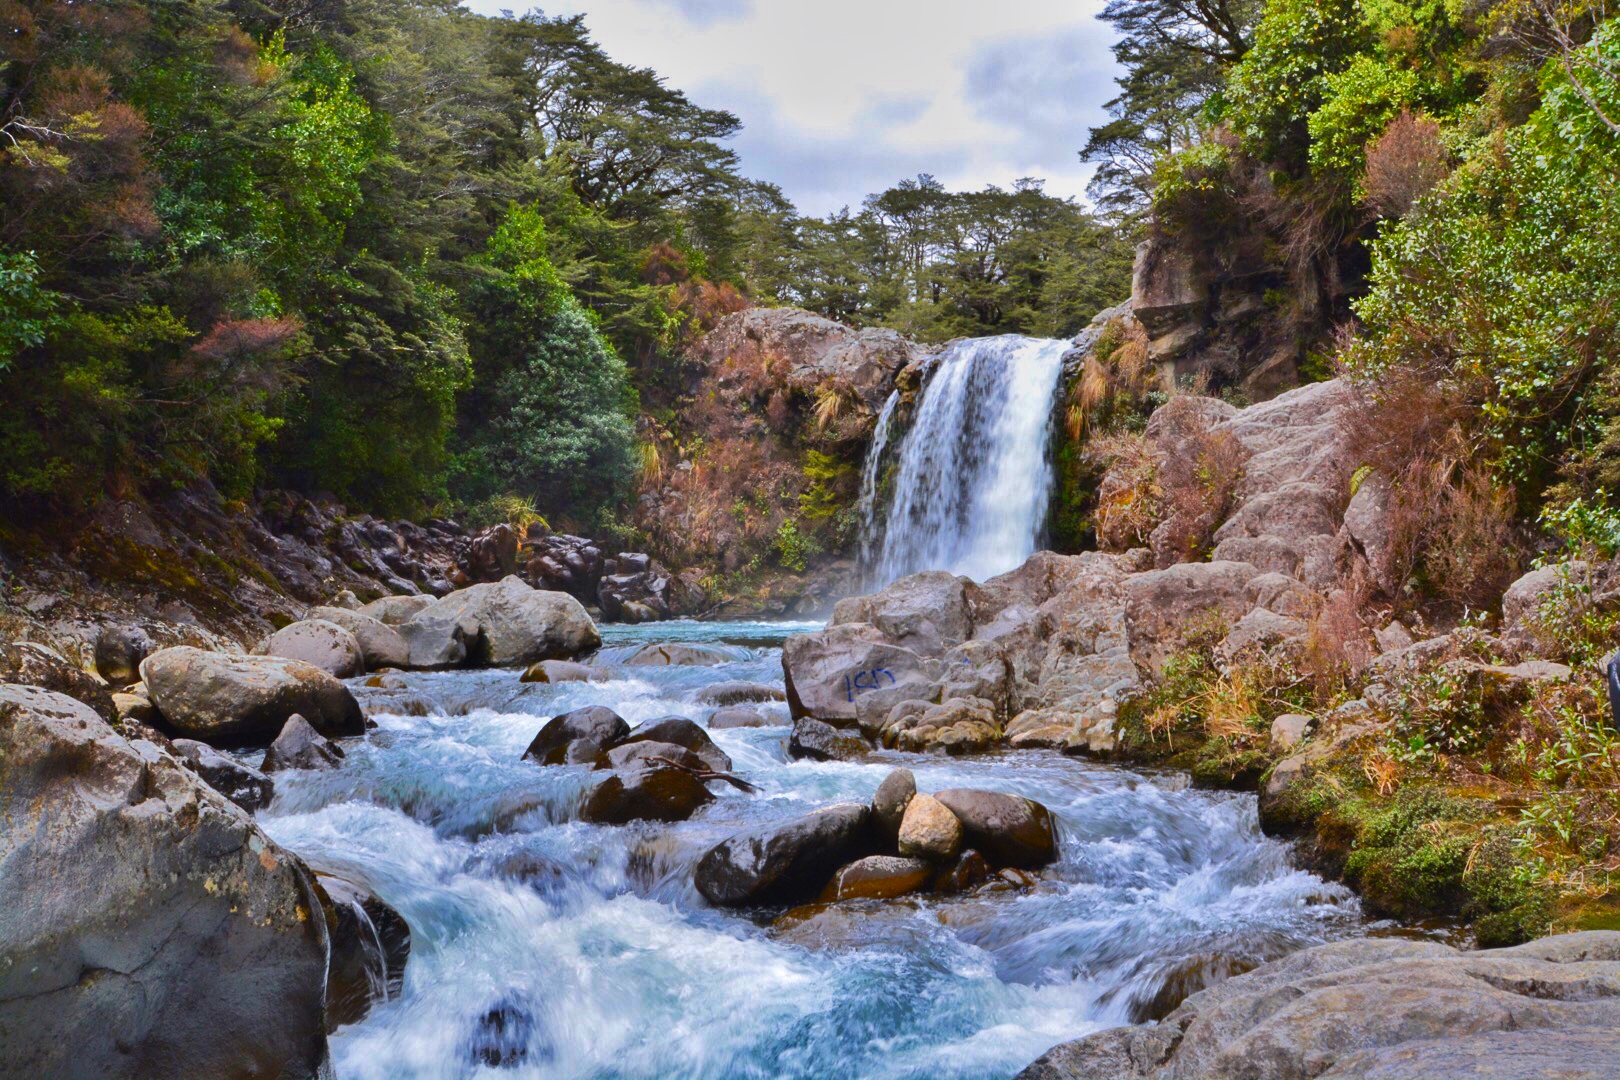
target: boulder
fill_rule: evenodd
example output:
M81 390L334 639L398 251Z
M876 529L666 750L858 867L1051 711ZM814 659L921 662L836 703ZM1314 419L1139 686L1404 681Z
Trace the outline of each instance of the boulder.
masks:
M301 716L295 715L289 718L280 733L267 750L261 766L262 772L267 773L292 769L317 770L336 767L345 756L343 749L323 737Z
M53 650L34 642L0 643L0 682L35 686L66 695L88 706L101 718L109 722L115 721L119 715L107 688L90 675Z
M591 706L556 716L542 728L525 752L522 758L546 765L594 763L598 757L624 740L631 733L628 724L610 709L600 706Z
M211 787L247 812L252 813L268 805L272 798L274 789L273 781L262 771L237 761L202 742L185 739L174 739L171 745L181 761Z
M478 584L452 593L420 611L406 626L444 624L465 627L469 622L476 628L473 636L465 638L468 662L481 666L527 665L544 659L573 659L600 646L600 636L592 620L578 600L565 593L536 590L514 575L494 583ZM416 643L412 641L412 661L416 661Z
M275 632L256 650L259 654L301 661L340 679L346 679L363 673L366 669L364 654L355 636L341 626L323 619L307 619L289 625Z
M138 680L139 665L154 649L154 643L144 629L138 626L110 624L101 628L97 635L94 647L94 660L97 672L110 686L123 687Z
M963 850L950 864L937 870L933 885L934 891L946 894L952 894L964 892L988 880L991 874L991 868L983 855L972 849Z
M869 754L872 748L861 736L842 731L815 719L804 717L794 722L788 745L789 755L794 758L821 761L839 761L856 759Z
M406 622L397 625L396 629L406 644L409 668L419 670L439 670L462 667L471 662L479 639L480 629L476 618L466 613L430 613L424 609Z
M485 1012L476 1023L467 1048L469 1063L496 1069L516 1068L529 1062L537 1025L533 1011L520 1000L509 998L498 1003Z
M369 671L384 668L406 668L410 666L410 645L397 629L360 612L328 607L316 607L308 612L306 619L325 621L341 627L351 634L360 648L365 669Z
M303 865L264 834L248 815L151 742L125 740L90 709L62 695L31 687L0 686L0 896L8 898L0 922L0 1044L8 1077L259 1076L314 1078L327 1067L323 1018L328 941L313 883Z
M967 789L947 789L936 793L935 798L952 812L962 825L966 844L983 853L993 866L1030 869L1044 866L1057 859L1057 843L1051 813L1040 803L1019 796Z
M779 722L758 709L746 706L729 706L718 709L709 717L708 724L709 728L715 730L776 726Z
M881 855L874 855L855 861L837 872L823 894L825 900L831 902L853 899L892 899L927 888L934 876L934 869L930 864L920 859Z
M546 660L535 663L525 670L520 681L526 683L551 683L599 681L607 677L600 669L586 665L562 660Z
M368 1014L373 1004L396 998L401 991L411 943L410 927L399 913L367 889L339 878L321 875L316 879L324 896L324 906L331 952L327 980L327 1031L359 1021Z
M783 648L783 663L789 708L794 719L807 716L840 726L849 726L858 720L857 701L874 694L929 696L938 675L938 662L929 662L910 650L895 646L873 625L856 623L835 626L817 633L789 636Z
M956 856L962 847L964 832L962 824L952 812L939 800L927 794L917 794L910 800L904 813L898 833L898 850L902 856L925 859L937 862L948 862Z
M418 594L414 595L387 596L371 602L359 608L359 614L363 615L389 626L398 626L408 622L435 602L434 596Z
M660 763L655 759L661 759L678 767L699 772L710 770L708 764L694 752L684 747L671 743L651 741L623 743L607 751L598 762L598 767L620 770L645 762Z
M161 718L143 683L136 682L124 691L113 693L111 697L117 717L120 721L131 721L145 725L154 725L160 722Z
M1207 563L1185 563L1128 577L1124 583L1125 614L1133 654L1157 671L1163 660L1180 645L1189 623L1198 618L1215 618L1232 624L1249 610L1247 587L1261 572L1248 563L1214 561Z
M893 839L898 837L903 817L909 803L916 794L915 778L910 769L900 768L892 771L880 784L873 797L872 806L874 826L886 837Z
M701 779L686 769L668 767L642 761L628 763L622 770L613 773L591 788L581 811L582 821L598 824L624 824L637 820L668 822L684 821L714 798Z
M141 664L142 679L165 724L179 734L213 744L273 738L292 715L300 714L320 732L333 736L363 735L366 723L353 693L326 671L297 660L271 656L236 656L183 646L159 650Z
M695 869L695 884L701 894L713 905L725 907L798 904L814 900L834 873L841 867L874 852L869 808L856 804L841 804L828 807L787 823L762 826L735 834L705 853Z
M1269 744L1273 752L1285 754L1293 750L1308 735L1315 725L1314 717L1301 714L1284 714L1277 717L1270 727Z
M626 666L632 667L649 666L715 666L738 661L738 655L721 647L696 644L670 643L645 644L627 656L622 662Z
M1230 1077L1426 1080L1431 1077L1491 1077L1506 1080L1611 1075L1613 1054L1620 1049L1620 932L1588 931L1508 949L1461 952L1436 942L1387 939L1355 939L1303 950L1192 994L1158 1025L1113 1029L1053 1049L1020 1075L1021 1080L1071 1080L1101 1076L1123 1078L1173 1077L1200 1080Z
M1504 635L1516 639L1534 641L1538 637L1541 607L1562 587L1565 581L1581 582L1588 573L1588 565L1580 560L1538 568L1516 579L1505 591L1502 602Z
M733 762L715 743L701 726L684 717L670 716L642 724L635 728L624 741L625 745L646 742L672 744L690 751L710 769L719 772L730 772Z
M874 626L893 643L923 656L938 656L973 635L975 606L983 599L982 589L971 580L942 571L927 571L902 578L875 594L842 600L835 607L830 625L867 624Z
M698 693L697 702L704 704L722 706L771 702L780 702L786 699L783 690L765 684L742 681L727 681L709 685Z
M690 577L675 574L645 555L631 553L607 560L597 586L596 599L605 618L616 621L637 622L699 614L709 605L704 590Z

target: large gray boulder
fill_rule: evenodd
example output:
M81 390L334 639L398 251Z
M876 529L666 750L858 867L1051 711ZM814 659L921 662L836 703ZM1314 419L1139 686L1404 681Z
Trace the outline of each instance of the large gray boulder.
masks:
M324 1014L328 937L318 898L305 867L266 836L245 813L150 741L127 741L80 702L36 687L0 686L0 956L0 1074L9 1077L315 1077L326 1067Z
M398 626L409 621L436 601L431 595L417 594L413 595L387 596L371 602L358 609L359 613L390 626Z
M941 571L927 571L902 578L874 594L840 600L834 609L831 626L864 623L877 627L891 642L924 656L940 656L945 650L968 639L974 630L976 604L983 598L981 588L969 579Z
M804 903L815 899L840 867L877 851L868 806L840 803L787 823L769 825L737 833L705 853L695 870L695 883L700 893L713 905L735 907Z
M420 611L401 629L411 643L413 666L417 658L418 645L408 628L419 625L442 627L448 637L459 627L464 637L468 663L480 666L521 666L548 659L573 659L600 646L601 638L594 623L579 601L566 593L535 590L514 574L495 583L481 584L453 592ZM474 636L465 637L469 623Z
M869 695L925 697L938 677L938 662L926 660L913 651L892 644L883 632L868 623L837 625L821 632L789 636L783 648L783 666L791 715L796 718L807 716L839 726L851 726L858 721L857 702Z
M397 629L360 612L341 608L318 607L308 611L307 618L335 624L351 634L361 650L364 668L369 671L384 668L405 668L410 666L410 653L409 644Z
M215 744L273 739L291 715L300 714L323 734L341 736L364 734L365 721L354 695L332 675L303 661L272 656L238 656L182 646L157 651L140 665L149 696L167 725L184 736Z
M1022 1080L1076 1080L1083 1077L1286 1080L1372 1078L1383 1080L1427 1080L1434 1077L1488 1077L1498 1080L1611 1076L1620 1046L1620 932L1588 932L1551 938L1508 949L1461 952L1438 943L1384 939L1357 939L1304 950L1192 995L1156 1027L1115 1028L1056 1048L1019 1075Z
M316 618L292 623L270 635L257 650L259 654L302 661L341 679L350 678L363 673L366 669L364 653L354 635L336 623Z

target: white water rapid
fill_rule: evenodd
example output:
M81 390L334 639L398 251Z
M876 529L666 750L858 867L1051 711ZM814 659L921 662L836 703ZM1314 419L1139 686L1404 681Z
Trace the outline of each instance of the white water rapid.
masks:
M981 581L1019 566L1036 549L1047 511L1053 477L1048 451L1053 396L1057 389L1067 341L1004 336L957 342L942 355L921 396L914 420L899 449L899 460L873 576L877 586L921 570L944 569ZM866 471L875 479L881 463L869 458ZM884 450L874 438L873 454L880 456Z

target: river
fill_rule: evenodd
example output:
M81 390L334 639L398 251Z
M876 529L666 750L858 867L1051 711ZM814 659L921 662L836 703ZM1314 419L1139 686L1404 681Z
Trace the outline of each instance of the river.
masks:
M592 826L574 820L591 775L582 767L540 767L520 757L547 717L588 704L609 705L633 724L674 713L707 720L694 695L710 682L740 679L781 684L781 638L807 625L675 622L640 627L604 626L603 683L521 684L512 670L402 675L438 706L432 716L378 716L376 731L349 742L339 769L278 774L276 800L259 818L269 834L315 866L369 887L407 919L414 939L401 993L331 1039L340 1080L417 1077L672 1078L1008 1078L1054 1043L1148 1014L1168 982L1235 971L1306 945L1365 932L1356 902L1346 890L1291 867L1286 846L1259 833L1253 796L1191 790L1178 775L1154 776L1043 751L964 759L882 752L856 764L791 761L785 753L786 726L712 732L758 795L713 784L718 800L682 825ZM915 772L919 791L962 785L1013 792L1043 801L1059 820L1061 856L1032 890L988 889L962 897L850 902L815 912L738 914L709 908L692 886L692 864L733 830L840 801L868 800L889 770L903 764ZM726 643L736 660L713 667L624 667L631 646L654 640ZM490 1068L471 1053L483 1016L501 1009L507 1068Z

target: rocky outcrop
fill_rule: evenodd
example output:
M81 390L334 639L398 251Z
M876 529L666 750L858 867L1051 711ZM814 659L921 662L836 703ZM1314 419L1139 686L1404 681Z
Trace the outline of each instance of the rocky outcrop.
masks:
M645 554L625 553L605 561L603 573L597 585L596 599L605 618L613 621L640 623L701 614L710 604L700 581L702 576L696 573L676 574Z
M1509 1079L1606 1076L1620 1047L1620 932L1588 932L1550 938L1509 949L1461 952L1434 942L1358 939L1304 950L1196 993L1155 1026L1111 1029L1055 1048L1019 1075L1022 1080L1075 1080L1098 1077L1198 1080L1241 1076L1279 1080L1374 1078L1381 1080L1422 1080L1445 1076L1486 1076Z
M74 665L59 653L39 643L23 642L0 643L0 682L35 686L66 695L86 705L105 721L112 722L119 718L119 711L107 688L90 675Z
M363 735L365 722L355 697L344 685L328 673L301 661L271 656L238 656L179 646L154 653L141 664L142 678L165 725L179 734L213 744L272 739L292 715L299 714L318 730L333 736Z
M94 712L70 698L33 687L2 686L0 690L0 897L6 897L0 928L0 1042L7 1076L269 1076L307 1079L324 1073L326 1054L324 1011L329 936L314 886L302 863L276 846L247 815L153 742L122 738Z

